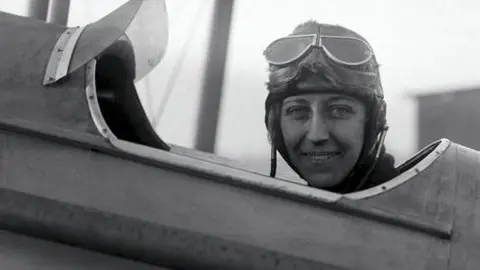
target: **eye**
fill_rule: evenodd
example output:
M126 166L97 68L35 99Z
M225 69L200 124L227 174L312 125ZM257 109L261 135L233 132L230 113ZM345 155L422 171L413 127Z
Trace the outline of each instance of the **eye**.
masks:
M307 117L309 114L309 108L304 106L291 106L286 109L285 112L286 115L291 116L297 119Z
M336 118L347 118L354 113L353 109L350 106L346 105L333 105L329 107L329 114L332 116Z
M287 109L287 113L292 113L307 112L308 110L304 107L298 106L294 106L296 107L291 107Z

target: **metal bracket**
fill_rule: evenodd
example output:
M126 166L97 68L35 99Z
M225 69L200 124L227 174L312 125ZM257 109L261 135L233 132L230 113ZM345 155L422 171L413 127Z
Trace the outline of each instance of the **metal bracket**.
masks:
M55 82L62 78L68 74L68 70L74 50L80 36L86 27L85 25L84 27L80 27L68 28L62 33L57 42L52 52L51 52L44 78L43 85L47 85Z

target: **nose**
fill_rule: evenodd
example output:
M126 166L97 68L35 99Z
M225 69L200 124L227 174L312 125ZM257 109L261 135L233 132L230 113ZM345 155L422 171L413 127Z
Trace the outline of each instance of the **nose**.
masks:
M309 129L306 135L306 139L315 144L322 143L326 142L329 138L329 132L328 127L325 120L324 119L321 115L315 114L311 119Z

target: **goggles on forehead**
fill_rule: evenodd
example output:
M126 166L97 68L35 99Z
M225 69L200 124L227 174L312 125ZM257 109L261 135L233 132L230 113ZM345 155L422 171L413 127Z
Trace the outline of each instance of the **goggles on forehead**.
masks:
M367 63L373 56L373 51L368 43L358 38L352 37L315 34L310 34L306 35L294 35L277 39L271 43L263 53L269 64L279 66L287 65L299 59L307 54L315 47L322 49L327 56L333 61L339 64L350 66L358 66Z

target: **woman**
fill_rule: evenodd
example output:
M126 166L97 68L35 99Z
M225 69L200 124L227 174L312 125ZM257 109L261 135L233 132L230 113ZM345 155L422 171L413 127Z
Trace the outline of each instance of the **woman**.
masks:
M268 94L265 105L266 110L265 121L272 147L272 158L271 177L275 176L276 166L276 150L280 153L292 169L298 173L310 186L340 193L347 193L371 187L387 181L396 175L393 157L385 152L384 140L387 129L386 118L386 107L377 63L372 49L365 39L353 31L337 25L320 24L314 21L309 21L296 27L291 35L276 40L269 45L264 53L269 65Z

